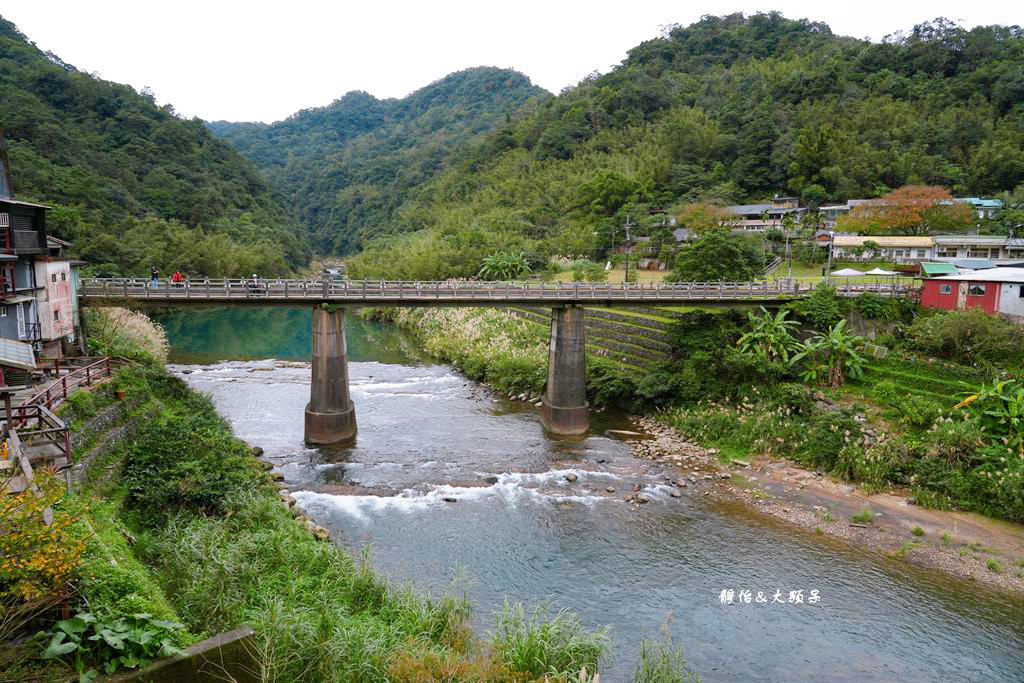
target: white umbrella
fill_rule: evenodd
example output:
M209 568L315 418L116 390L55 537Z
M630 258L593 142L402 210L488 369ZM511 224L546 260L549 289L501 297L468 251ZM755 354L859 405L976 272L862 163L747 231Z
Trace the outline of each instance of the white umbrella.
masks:
M835 271L830 274L831 276L840 277L853 277L862 276L866 273L855 269L847 268Z
M875 268L863 274L867 275L890 276L897 276L902 274L894 271L889 271L879 268Z

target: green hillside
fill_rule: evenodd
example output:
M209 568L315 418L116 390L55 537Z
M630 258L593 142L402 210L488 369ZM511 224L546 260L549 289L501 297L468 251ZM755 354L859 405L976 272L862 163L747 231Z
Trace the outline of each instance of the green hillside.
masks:
M379 100L364 92L350 92L329 106L301 111L284 121L273 124L214 122L209 129L230 143L264 170L266 178L287 197L290 206L311 230L317 248L329 253L347 253L360 247L365 239L387 232L396 232L417 228L396 217L396 211L414 190L446 168L462 144L505 123L509 113L550 96L519 73L505 69L481 67L454 73L401 99Z
M309 261L310 251L304 226L289 214L253 165L227 144L216 139L199 120L183 120L168 106L158 107L150 95L90 75L37 48L10 23L0 18L0 127L6 134L17 198L50 204L49 232L74 242L76 255L97 265L98 272L109 274L147 273L153 265L165 272L177 268L209 276L284 273Z
M392 227L423 226L420 233L377 241L352 261L352 275L420 278L474 275L486 253L510 247L541 257L551 254L593 254L594 247L611 241L610 227L630 216L641 221L651 208L673 209L693 200L727 203L764 199L775 193L794 193L816 202L878 196L904 184L942 184L957 194L990 194L1013 189L1024 181L1024 36L1018 27L979 27L968 31L941 19L878 43L837 36L825 25L771 14L707 17L689 27L676 27L630 51L625 61L606 75L595 75L537 107L522 110L497 131L464 147L448 169L415 192L396 212Z

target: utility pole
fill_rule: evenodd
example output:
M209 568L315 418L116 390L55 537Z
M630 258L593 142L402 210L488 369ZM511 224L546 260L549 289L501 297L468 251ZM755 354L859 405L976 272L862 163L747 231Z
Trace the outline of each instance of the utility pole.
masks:
M624 284L628 284L629 276L629 261L631 245L630 244L631 239L630 232L630 228L635 224L632 224L629 216L627 214L625 225L625 269Z
M828 259L825 274L825 281L826 287L829 283L831 266L832 258L832 254L834 247L834 239L835 233L833 229L829 231L830 241L828 255Z

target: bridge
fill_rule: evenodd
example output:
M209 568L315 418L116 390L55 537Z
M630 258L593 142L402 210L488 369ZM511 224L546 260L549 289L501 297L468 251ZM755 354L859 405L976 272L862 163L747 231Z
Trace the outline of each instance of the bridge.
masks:
M349 395L344 317L345 307L493 306L526 305L551 306L552 312L547 386L541 413L545 429L560 435L584 435L589 427L585 363L584 306L620 307L637 306L693 306L778 305L807 296L822 284L810 278L786 278L760 282L702 282L645 284L446 281L372 281L296 279L193 279L178 283L166 281L155 284L143 278L84 278L77 287L81 305L100 306L158 305L163 306L230 305L309 305L314 306L311 399L305 410L305 440L312 445L345 445L354 442L357 430L354 406ZM839 284L838 293L852 297L868 290L884 296L908 296L914 288L894 281Z

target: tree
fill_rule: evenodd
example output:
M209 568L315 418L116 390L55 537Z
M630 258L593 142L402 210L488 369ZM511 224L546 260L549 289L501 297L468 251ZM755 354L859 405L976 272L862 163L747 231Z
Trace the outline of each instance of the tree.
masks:
M939 232L961 230L970 226L973 218L973 211L969 205L956 201L945 188L934 186L909 185L890 192L870 203L857 206L846 216L839 219L838 229L864 233L887 234L927 235Z
M737 216L724 208L701 202L684 204L678 211L676 215L678 227L689 229L693 234L701 235L710 230L728 228L736 222Z
M677 257L671 279L675 281L732 281L737 282L750 280L762 269L764 261L763 249L749 237L733 234L726 230L710 230L700 237L696 242L682 250Z

